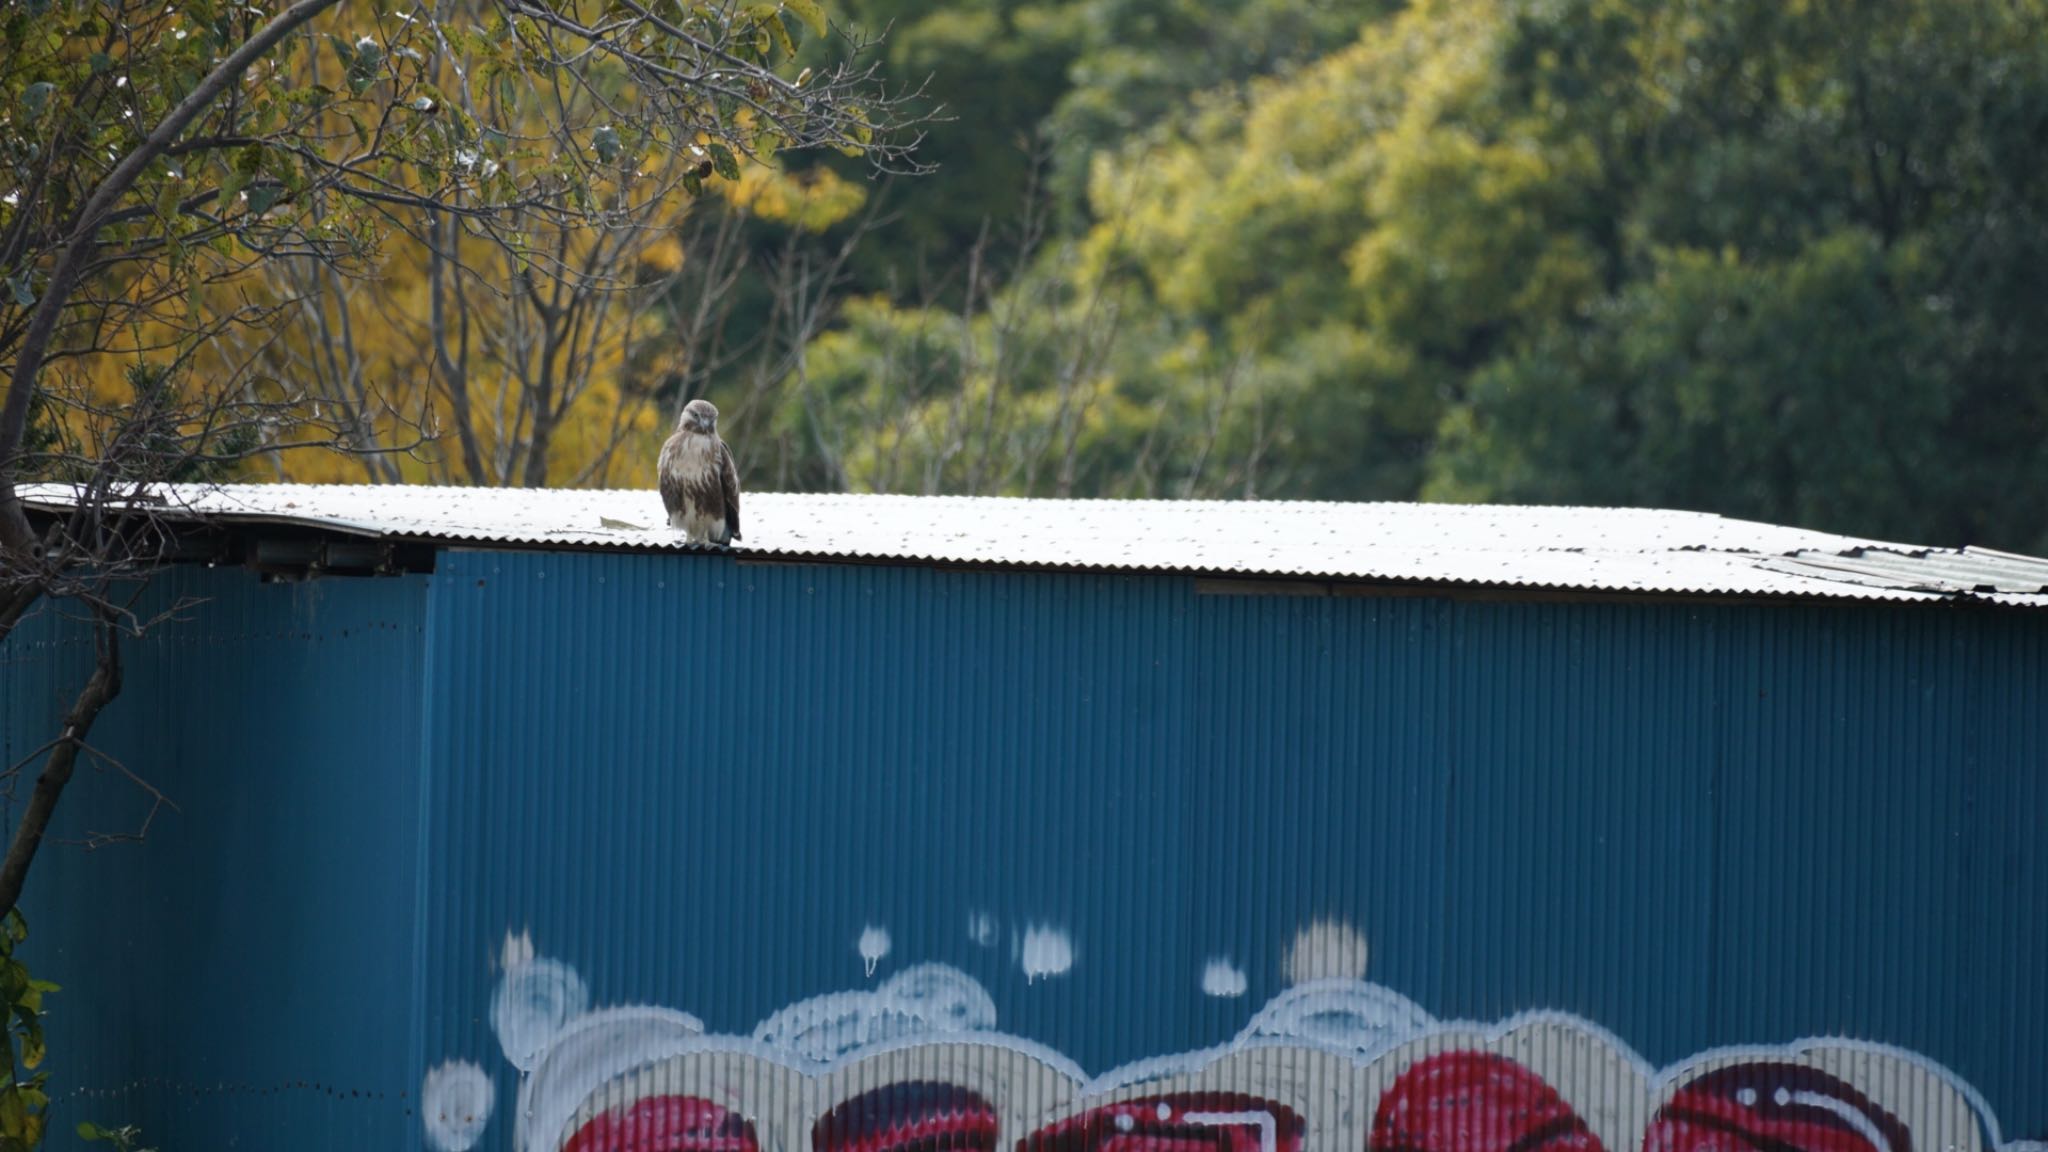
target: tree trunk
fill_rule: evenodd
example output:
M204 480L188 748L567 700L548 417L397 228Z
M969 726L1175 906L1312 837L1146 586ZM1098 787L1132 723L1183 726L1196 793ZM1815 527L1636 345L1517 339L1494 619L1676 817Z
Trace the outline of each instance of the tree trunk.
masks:
M71 778L83 743L99 713L120 693L122 682L119 634L112 613L100 608L95 612L96 668L65 718L64 730L47 757L0 869L0 915L17 906L31 865L60 798Z

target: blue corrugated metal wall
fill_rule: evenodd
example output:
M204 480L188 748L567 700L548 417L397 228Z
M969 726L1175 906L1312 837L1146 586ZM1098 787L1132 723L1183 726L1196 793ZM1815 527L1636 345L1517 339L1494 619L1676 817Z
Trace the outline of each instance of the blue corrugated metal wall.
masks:
M182 573L175 589L214 600L139 654L103 737L184 805L143 847L45 859L30 908L75 1013L57 1033L61 1077L114 1094L71 1104L77 1114L161 1124L165 1146L407 1146L420 1140L412 1105L427 1067L472 1060L496 1079L499 1104L481 1147L509 1148L517 1074L500 1054L489 1010L508 931L577 971L595 1003L671 1005L735 1034L801 997L872 986L856 943L870 926L889 933L877 979L922 960L959 967L993 995L1001 1030L1050 1045L1089 1070L1225 1041L1289 979L1290 947L1306 924L1342 920L1369 951L1368 976L1444 1018L1494 1019L1535 1007L1577 1013L1661 1064L1713 1046L1839 1034L1900 1045L1947 1064L1983 1091L2013 1134L2048 1134L2048 853L2044 851L2048 619L1940 609L1198 595L1187 578L737 564L725 558L449 551L434 577L263 587L231 574ZM3 739L23 747L55 700L12 640ZM1033 927L1073 947L1070 969L1029 980L1021 940ZM1243 972L1244 996L1206 996L1198 982L1209 957Z
M181 810L157 816L145 844L87 850L45 844L23 903L32 925L26 960L64 988L50 999L52 1085L62 1123L53 1146L74 1147L74 1122L143 1123L148 1143L161 1148L403 1147L418 1142L418 1119L404 1110L419 1084L414 1016L420 673L426 591L425 578L262 586L242 573L181 569L157 581L144 611L192 605L126 654L124 692L96 726L92 741L162 790ZM4 747L10 760L49 737L91 662L80 632L44 618L8 641ZM58 837L135 830L149 808L145 796L113 772L80 770L60 809ZM70 674L52 677L40 642L66 654ZM295 1137L318 1130L326 1144Z

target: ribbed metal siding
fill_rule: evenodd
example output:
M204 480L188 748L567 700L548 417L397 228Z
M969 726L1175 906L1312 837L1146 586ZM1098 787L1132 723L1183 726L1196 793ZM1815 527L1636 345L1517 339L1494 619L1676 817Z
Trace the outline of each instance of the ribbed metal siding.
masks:
M698 1014L713 1032L740 1033L800 997L872 986L854 942L870 923L891 934L876 981L918 960L954 964L990 990L1003 1031L1046 1043L1090 1071L1227 1040L1286 980L1289 943L1311 921L1338 918L1369 943L1369 976L1441 1017L1491 1021L1528 1008L1571 1011L1662 1065L1712 1047L1835 1033L1898 1044L1948 1064L1983 1091L2013 1136L2048 1130L2046 785L2048 628L2026 616L1951 611L1197 595L1186 579L739 564L709 557L449 552L435 577L277 589L214 575L186 648L162 651L132 685L109 745L143 758L171 731L191 847L98 856L154 871L121 973L92 969L77 1010L106 1036L105 1002L145 1003L140 1067L265 1085L306 1066L382 1097L139 1091L122 1096L174 1146L413 1146L420 1133L407 1101L428 1066L473 1060L497 1081L498 1105L480 1148L509 1148L517 1085L488 1020L505 934L521 932L588 982L592 1005L650 1003ZM1071 972L1027 983L1013 947L1033 923L1064 929L1077 947ZM1205 997L1197 983L1210 957L1246 974L1242 998ZM90 949L102 920L38 912L67 949ZM352 892L316 851L345 843L368 877ZM39 871L43 892L100 892L106 877ZM331 647L344 621L404 621L412 636L374 632ZM968 939L976 911L1000 927L994 948ZM315 602L325 625L284 627ZM300 989L338 998L307 1014ZM237 1024L205 1030L223 1000ZM142 956L173 953L161 977Z
M1950 612L1196 595L1180 580L664 561L646 557L452 553L443 566L434 733L433 954L426 1056L475 1059L515 1089L481 1013L492 976L476 960L517 929L586 976L595 1001L670 1004L734 1033L799 997L869 985L853 943L868 922L887 927L894 945L881 973L919 959L960 966L994 993L1004 1030L1045 1042L1092 1070L1227 1040L1285 980L1288 941L1307 922L1333 916L1358 928L1370 945L1370 979L1411 995L1440 1017L1491 1020L1536 1007L1578 1013L1662 1064L1714 1046L1836 1034L1901 1044L1954 1066L2022 1128L2048 1123L2039 1088L2048 1010L2027 978L1984 957L1987 934L2006 956L2046 956L2038 843L2040 723L2043 630L2030 619ZM1070 930L1080 952L1072 975L1027 985L1011 952L1017 927L1041 920ZM1973 797L1981 759L1995 744L2013 806L1984 821ZM1205 998L1196 981L1211 955L1247 972L1245 998ZM1004 925L1002 947L977 949L964 930L975 909ZM1971 862L1989 852L2008 861L2002 884Z
M1718 673L1725 633L1743 614L1681 606L1461 604L1454 611L1456 675L1448 854L1451 876L1444 958L1456 1011L1487 1020L1529 1006L1555 1007L1601 1023L1660 1065L1717 1042L1708 998L1712 879L1719 862L1713 841L1714 774L1725 745L1717 718L1729 687ZM1741 1036L1747 1042L1788 1040L1794 1033Z
M1428 1005L1440 1000L1444 988L1443 923L1447 886L1445 803L1452 780L1445 754L1452 725L1449 605L1436 600L1205 596L1193 599L1197 641L1189 719L1197 752L1185 792L1187 817L1199 830L1191 860L1197 880L1184 899L1199 950L1228 957L1247 975L1248 993L1238 1000L1201 999L1205 1028L1182 1044L1214 1043L1235 1033L1247 1012L1286 985L1286 948L1302 925L1339 918L1364 934L1369 976ZM1184 958L1169 990L1190 993L1196 958Z
M161 789L182 811L160 813L145 842L89 851L46 842L23 904L33 927L26 960L64 989L49 999L54 1147L80 1147L71 1131L77 1121L142 1124L146 1143L162 1148L405 1147L419 1139L417 1033L413 1018L415 789L425 582L417 578L262 586L241 573L182 568L159 579L140 609L150 614L186 600L183 617L126 646L124 691L96 726L91 739ZM59 669L16 635L5 648L6 745L31 747L55 734L57 719L91 665L81 629L60 629L56 642L69 655ZM136 829L148 807L144 795L112 772L81 769L65 796L53 837Z
M849 567L748 567L656 557L455 553L445 558L430 682L435 686L432 803L429 1053L501 1065L481 1009L491 974L482 964L508 932L530 928L542 951L575 964L598 1002L671 1004L702 1016L713 1029L741 1032L795 998L867 984L855 940L870 923L891 933L890 970L914 959L946 959L996 989L1009 989L1002 1023L1097 1067L1127 1052L1133 1012L1160 1041L1184 1044L1189 997L1161 999L1159 985L1190 982L1183 932L1185 786L1201 779L1186 751L1186 582L1154 578L1046 577ZM1011 926L1042 921L1064 926L1080 944L1082 980L1041 981L1028 990L1009 951ZM966 935L974 911L999 915L1006 930L1001 948L978 949Z

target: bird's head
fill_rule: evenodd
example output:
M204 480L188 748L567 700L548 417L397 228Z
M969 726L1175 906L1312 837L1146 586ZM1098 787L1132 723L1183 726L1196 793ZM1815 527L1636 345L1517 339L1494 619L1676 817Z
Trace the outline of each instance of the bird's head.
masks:
M701 434L715 434L719 411L708 401L700 398L692 400L684 407L678 422L678 427Z

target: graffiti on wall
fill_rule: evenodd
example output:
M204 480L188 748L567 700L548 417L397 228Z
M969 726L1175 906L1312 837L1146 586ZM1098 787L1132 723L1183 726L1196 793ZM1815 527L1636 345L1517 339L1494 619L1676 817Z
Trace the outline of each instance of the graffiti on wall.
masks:
M428 1145L438 1152L470 1152L495 1124L511 1128L495 1140L520 1152L1335 1152L2030 1152L2021 1141L2001 1146L1995 1118L1973 1090L1939 1065L1903 1050L1843 1039L1707 1052L1657 1070L1595 1024L1562 1013L1532 1012L1488 1024L1438 1020L1398 992L1364 981L1364 941L1340 926L1312 925L1296 940L1285 967L1300 981L1262 1007L1232 1041L1214 1048L1142 1061L1092 1077L1052 1049L999 1031L995 1000L969 975L939 963L914 964L868 989L812 997L771 1014L748 1035L711 1035L693 1015L653 1006L591 1007L588 987L568 964L537 954L526 936L507 936L489 1016L504 1059L520 1076L511 1115L494 1117L492 1081L476 1063L453 1059L426 1072L421 1101ZM1016 957L1031 981L1057 974L1073 963L1073 943L1040 927ZM1209 960L1199 982L1208 995L1241 996L1245 978L1226 957ZM865 932L859 950L864 968L887 955Z

